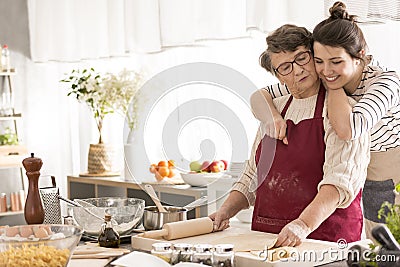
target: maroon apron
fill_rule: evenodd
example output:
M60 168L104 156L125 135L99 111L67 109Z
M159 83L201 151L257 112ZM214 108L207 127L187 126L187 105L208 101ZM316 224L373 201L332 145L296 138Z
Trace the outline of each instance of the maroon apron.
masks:
M279 233L284 226L299 216L315 197L317 193L317 187L323 176L323 168L325 152L324 129L322 113L324 105L325 89L321 86L318 94L316 106L313 118L302 120L296 125L291 120L287 120L287 136L289 144L285 145L282 141L265 136L261 141L257 149L255 158L257 166L258 185L252 223L252 230L274 233ZM337 242L341 237L348 242L360 241L363 219L360 203L361 191L348 208L344 209L339 208L314 231L307 238ZM282 112L283 118L293 98L291 95ZM275 154L269 152L275 150Z

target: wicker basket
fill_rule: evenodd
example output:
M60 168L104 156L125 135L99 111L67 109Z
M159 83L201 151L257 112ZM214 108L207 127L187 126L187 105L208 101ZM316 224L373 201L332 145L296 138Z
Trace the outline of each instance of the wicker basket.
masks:
M90 144L89 152L88 157L88 173L91 174L99 174L107 172L111 172L113 169L115 155L115 151L113 146L108 145L104 144Z

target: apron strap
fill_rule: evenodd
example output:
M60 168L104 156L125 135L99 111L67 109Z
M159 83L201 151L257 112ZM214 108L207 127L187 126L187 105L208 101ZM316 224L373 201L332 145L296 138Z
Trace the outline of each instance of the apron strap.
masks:
M292 102L293 98L293 96L291 95L288 100L284 108L281 113L282 118L284 118L288 108L289 107L291 102Z
M323 107L324 107L325 95L326 91L321 81L320 87L317 98L317 101L314 113L314 118L320 118L322 117ZM286 103L284 108L281 113L281 116L284 118L286 114L287 110L291 103L293 99L293 96L291 95Z
M317 101L314 113L314 118L321 118L322 116L323 109L324 105L326 91L321 81L320 88L318 94Z

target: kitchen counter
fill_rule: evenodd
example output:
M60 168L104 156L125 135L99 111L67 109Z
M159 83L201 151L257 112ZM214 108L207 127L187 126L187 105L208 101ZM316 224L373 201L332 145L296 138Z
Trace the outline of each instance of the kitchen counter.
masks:
M70 263L69 263L68 267L79 267L83 266L88 267L112 267L111 262L117 258L110 258L108 259L71 259ZM235 218L232 218L230 224L232 229L239 229L239 231L246 231L250 230L251 226L251 224L249 223L245 223L241 222ZM314 266L333 267L347 267L347 264L345 260L341 260L343 261L334 262L321 265L316 265ZM123 244L119 247L126 248L132 250L133 250L131 244ZM242 266L238 265L235 267L246 267L249 265L245 266ZM145 252L144 250L140 250L140 251ZM83 242L80 243L84 244ZM268 266L270 265L265 265Z
M344 267L347 265L344 259L347 255L347 250L339 248L335 242L331 242L309 239L302 243L297 249L297 256L300 259L289 259L286 261L278 261L270 262L260 258L259 254L264 249L264 245L271 242L276 238L276 234L272 234L254 231L250 231L250 224L244 224L235 220L231 220L231 227L221 232L212 233L183 238L167 241L161 238L151 238L145 237L141 234L132 237L132 248L144 251L149 252L153 243L158 242L184 243L195 244L200 244L205 243L213 245L227 243L233 244L235 248L235 267L245 267L249 266L256 267L302 267L321 266ZM351 247L353 244L349 244Z

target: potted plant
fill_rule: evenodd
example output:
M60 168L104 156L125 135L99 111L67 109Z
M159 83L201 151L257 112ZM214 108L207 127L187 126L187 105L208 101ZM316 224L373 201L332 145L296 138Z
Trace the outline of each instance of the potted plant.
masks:
M123 114L127 114L128 123L132 129L136 126L136 113L129 112L130 102L134 99L139 88L139 83L142 77L137 72L124 70L117 74L108 73L100 74L92 68L88 69L74 70L65 78L60 81L70 84L68 96L73 95L78 101L86 103L90 109L96 122L99 133L99 137L98 144L90 144L88 160L88 170L89 174L102 174L112 172L114 153L112 147L104 144L102 137L103 122L106 115L111 113L118 112Z
M378 213L378 218L385 218L385 222L387 226L393 235L396 240L396 241L400 243L400 205L396 204L388 203L390 202L385 201L382 205ZM400 190L400 183L395 186L395 190L394 190L396 194L399 194Z

